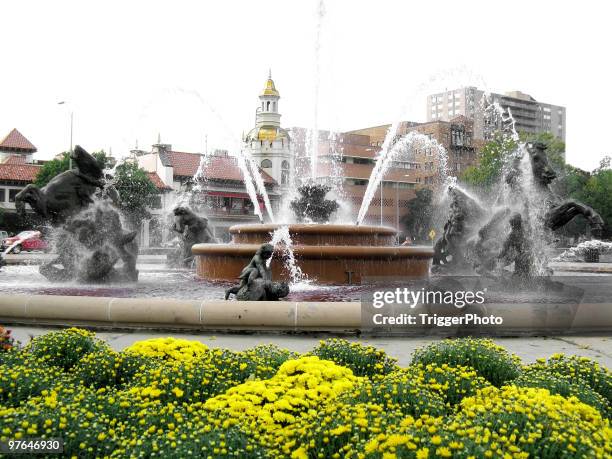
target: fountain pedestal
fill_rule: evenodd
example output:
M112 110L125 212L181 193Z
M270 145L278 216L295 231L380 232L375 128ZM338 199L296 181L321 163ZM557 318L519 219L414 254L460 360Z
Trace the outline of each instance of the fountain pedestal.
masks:
M417 246L394 246L396 233L394 228L369 226L318 224L293 224L289 225L267 224L237 225L230 228L233 243L225 244L197 244L193 246L192 251L197 261L197 274L202 279L234 281L262 243L269 242L274 231L283 226L288 226L295 258L303 274L321 284L359 284L368 278L382 277L407 278L427 278L433 253L433 247ZM272 274L274 279L290 281L290 274L283 263L272 263Z

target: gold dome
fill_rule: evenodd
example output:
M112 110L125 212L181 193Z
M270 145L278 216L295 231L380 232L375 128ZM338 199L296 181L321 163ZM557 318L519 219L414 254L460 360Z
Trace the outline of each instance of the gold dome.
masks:
M278 128L274 126L269 126L265 126L257 127L251 130L244 138L246 142L255 141L273 141L277 140L284 139L290 140L290 136L286 130L282 128Z
M271 70L263 91L260 96L275 96L280 97L279 92L276 90L275 85L271 77Z
M274 141L277 137L277 130L276 128L268 127L261 127L259 130L257 137L257 140L272 141Z

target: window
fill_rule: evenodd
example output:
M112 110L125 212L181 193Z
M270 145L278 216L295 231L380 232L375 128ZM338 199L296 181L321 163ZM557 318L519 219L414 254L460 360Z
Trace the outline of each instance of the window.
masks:
M4 188L0 188L0 202L5 202L5 197L6 195L5 190Z
M266 105L267 108L266 109L268 112L270 109L270 101L268 101Z
M22 190L20 189L9 189L9 202L15 202L15 198L17 194Z
M267 159L264 159L261 163L261 167L264 168L270 168L272 167L272 163L271 160Z

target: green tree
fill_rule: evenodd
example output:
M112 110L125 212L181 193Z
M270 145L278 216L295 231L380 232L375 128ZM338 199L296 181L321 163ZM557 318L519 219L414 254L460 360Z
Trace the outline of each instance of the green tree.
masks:
M460 179L465 183L477 189L488 190L498 182L502 173L504 164L508 161L509 155L517 148L517 144L513 141L500 135L490 141L479 151L476 165L466 168Z
M610 157L605 157L601 162L599 167L593 171L581 190L576 190L573 197L591 207L600 214L605 224L604 235L608 237L612 236L612 169L610 166Z
M414 237L418 241L426 241L428 238L428 233L431 228L432 212L433 208L432 203L433 191L424 187L416 191L416 196L408 202L406 207L408 212L402 219L402 223L410 236Z
M135 163L129 160L123 162L115 168L114 185L120 197L120 206L128 220L132 228L137 228L142 220L152 218L148 209L152 204L154 198L158 191L146 172Z
M56 176L63 172L68 170L70 166L70 152L62 152L59 157L45 163L38 172L33 183L39 187L43 187ZM103 169L112 168L116 162L114 158L106 154L104 150L91 153L98 161L101 165Z
M484 146L478 154L478 160L476 165L467 168L460 178L465 183L475 188L487 191L497 183L500 179L503 171L503 167L507 162L510 154L516 150L517 146L516 142L501 135L499 135ZM565 143L550 133L529 134L521 133L520 138L521 142L533 142L537 141L542 142L547 145L547 155L554 169L559 172L563 172L566 165L564 159Z

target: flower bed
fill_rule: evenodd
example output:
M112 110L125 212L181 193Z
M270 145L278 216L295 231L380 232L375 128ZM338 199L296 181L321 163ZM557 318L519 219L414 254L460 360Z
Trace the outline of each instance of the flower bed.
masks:
M415 352L412 365L402 368L381 350L337 339L324 341L309 354L296 354L270 345L239 352L209 348L197 342L167 338L139 342L117 353L86 330L70 329L37 337L23 349L14 347L0 353L0 436L2 440L36 437L63 437L66 457L98 457L322 458L535 457L611 457L612 431L610 427L612 377L609 371L589 359L556 355L527 366L489 340L463 339L439 341Z

